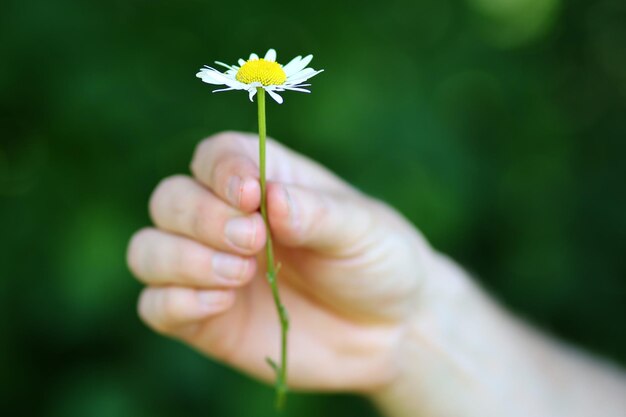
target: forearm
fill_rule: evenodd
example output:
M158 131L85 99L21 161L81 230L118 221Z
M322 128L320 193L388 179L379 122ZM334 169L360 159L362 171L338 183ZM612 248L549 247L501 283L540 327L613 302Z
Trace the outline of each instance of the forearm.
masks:
M616 369L559 344L539 334L511 316L491 300L467 278L466 274L446 259L437 257L434 262L433 276L428 279L413 318L407 324L405 335L395 354L398 377L388 386L372 397L386 415L394 417L443 416L473 416L480 417L499 416L566 416L570 417L600 415L607 417L622 416L626 413L626 382L623 375Z

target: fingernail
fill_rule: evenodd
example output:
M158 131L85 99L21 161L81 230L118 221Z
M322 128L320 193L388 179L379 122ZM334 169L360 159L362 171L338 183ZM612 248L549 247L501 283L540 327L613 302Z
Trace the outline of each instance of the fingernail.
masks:
M227 191L227 197L229 201L237 207L240 205L242 187L241 186L242 183L240 178L237 176L231 176L228 182Z
M255 223L251 218L239 217L231 219L226 223L225 234L228 241L235 246L244 249L251 249L255 241L256 229Z
M247 261L239 257L221 253L213 254L212 263L213 272L217 275L228 280L237 281L241 281L245 274L247 267Z

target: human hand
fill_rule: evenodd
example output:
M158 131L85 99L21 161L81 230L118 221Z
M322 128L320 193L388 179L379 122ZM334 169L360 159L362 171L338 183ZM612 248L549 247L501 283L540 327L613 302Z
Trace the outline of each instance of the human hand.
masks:
M382 203L364 195L319 165L273 141L268 141L268 212L277 260L281 265L278 277L281 296L290 316L288 375L289 386L296 389L371 392L393 380L398 370L394 354L408 319L413 313L432 258L431 250L415 229L396 212ZM180 339L208 355L265 381L273 381L273 371L265 361L265 357L277 358L279 349L279 323L269 287L266 281L263 250L267 234L259 210L261 196L258 178L258 139L253 135L229 132L213 136L198 145L191 167L194 177L178 175L166 179L159 184L150 201L150 212L156 227L143 229L133 236L128 251L128 262L133 273L147 285L139 300L139 314L148 325L160 332Z

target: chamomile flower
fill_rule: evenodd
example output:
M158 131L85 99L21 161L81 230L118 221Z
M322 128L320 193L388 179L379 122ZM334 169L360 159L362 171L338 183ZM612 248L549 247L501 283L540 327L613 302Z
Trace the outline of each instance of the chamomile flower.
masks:
M297 56L284 66L276 62L276 53L275 49L269 49L262 59L253 52L247 61L239 58L238 65L230 65L216 61L217 64L228 69L223 73L207 65L195 75L206 83L216 85L223 85L227 88L214 90L214 92L234 90L243 90L248 91L251 102L257 92L257 88L263 88L277 103L282 103L283 99L278 93L288 90L309 93L311 92L304 88L311 85L303 83L324 70L317 71L311 68L306 68L314 56L310 55L305 57Z

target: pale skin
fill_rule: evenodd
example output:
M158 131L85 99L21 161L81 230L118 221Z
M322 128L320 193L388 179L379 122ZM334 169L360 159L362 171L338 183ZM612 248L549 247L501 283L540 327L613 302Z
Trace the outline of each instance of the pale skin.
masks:
M393 417L438 416L626 416L626 382L621 371L551 340L518 321L483 293L462 269L430 247L414 226L389 206L363 194L316 163L270 140L267 148L268 213L277 259L280 263L279 282L282 299L290 315L288 384L291 390L354 392L371 398L385 415ZM215 359L270 384L275 376L264 358L279 358L279 325L270 290L264 276L263 251L266 233L260 213L260 188L258 180L258 142L255 136L227 131L200 142L193 157L190 176L178 175L161 181L148 204L155 227L139 230L130 241L127 260L133 273L146 285L139 299L139 315L153 330L181 340Z

